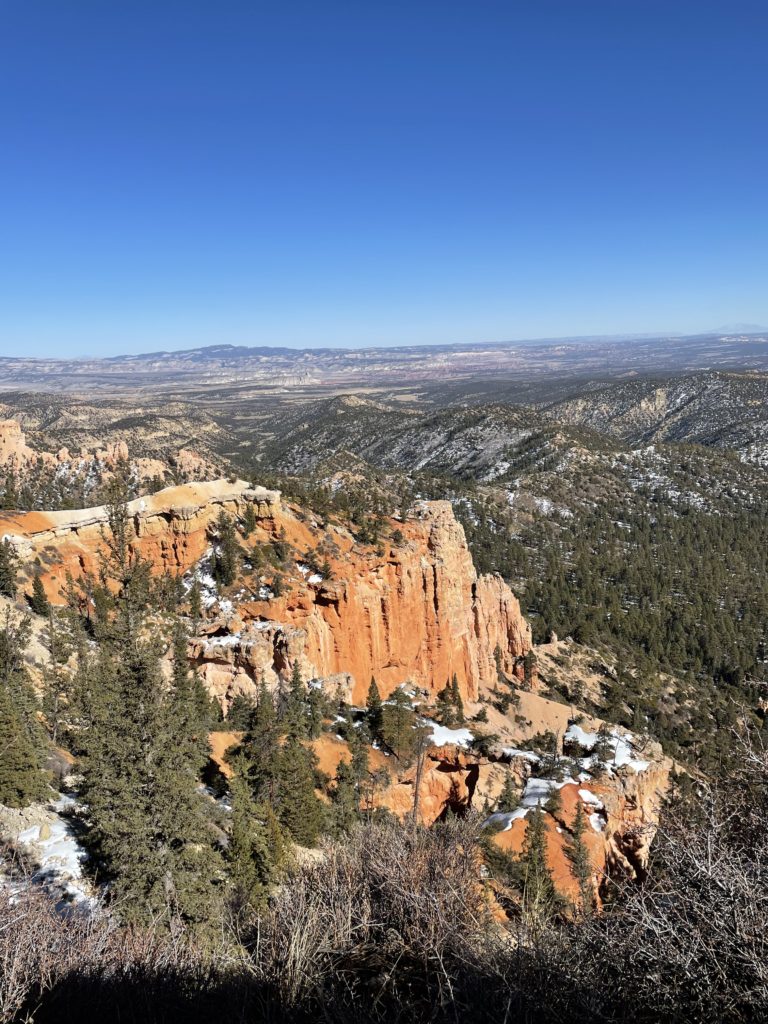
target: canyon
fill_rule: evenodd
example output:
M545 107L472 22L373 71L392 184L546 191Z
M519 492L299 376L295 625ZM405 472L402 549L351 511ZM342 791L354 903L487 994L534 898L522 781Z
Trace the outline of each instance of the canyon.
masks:
M511 771L524 803L492 838L501 851L519 853L525 839L527 809L544 804L555 783L537 777L541 756L525 746L545 735L554 736L563 771L560 808L546 813L548 861L557 886L567 895L575 892L568 847L578 801L593 818L587 841L596 891L608 873L642 878L673 764L654 743L637 752L639 741L625 733L613 743L633 750L632 757L594 773L582 769L573 779L564 744L575 718L595 734L603 723L543 694L535 672L525 668L526 655L536 656L529 626L512 591L499 575L476 573L463 530L447 501L418 501L406 519L390 519L376 543L361 543L347 523L331 521L282 498L279 492L238 480L222 479L167 488L127 503L131 551L152 563L153 571L183 578L187 593L195 582L203 587L205 609L189 640L188 655L209 693L226 713L237 696L254 697L261 679L275 692L285 685L294 667L330 697L363 707L372 676L385 699L402 685L426 708L434 705L436 694L455 676L469 721L481 714L486 724L473 731L489 738L482 753L474 747L469 729L436 730L420 765L401 765L384 751L371 750L372 768L384 771L388 781L375 795L375 804L405 819L414 814L427 825L452 814L493 808ZM62 604L66 578L98 573L110 514L104 506L73 511L0 513L0 536L14 547L23 565L21 584L28 594L37 571L52 604ZM272 571L246 564L231 588L218 588L210 575L210 561L218 546L221 512L241 523L251 515L251 528L243 548L246 558L279 545L284 553L281 593L272 592ZM352 758L349 744L327 732L314 743L321 769L333 778L341 761ZM226 734L214 734L218 765L227 774ZM511 711L497 708L499 686L515 695ZM322 573L308 563L323 558Z

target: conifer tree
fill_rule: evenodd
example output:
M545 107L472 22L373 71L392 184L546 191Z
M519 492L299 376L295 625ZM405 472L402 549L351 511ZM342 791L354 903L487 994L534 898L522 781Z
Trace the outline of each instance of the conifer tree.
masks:
M448 683L443 689L438 692L436 704L436 711L439 722L443 725L449 728L453 727L456 723L456 712L452 697L451 687Z
M374 738L379 738L381 734L382 722L382 699L375 679L372 675L367 697L367 707L368 721L371 734Z
M351 830L359 818L359 801L355 781L355 773L351 765L342 760L338 765L336 777L336 785L332 792L333 827L337 835L347 833Z
M196 577L193 581L189 591L189 598L190 616L193 622L197 622L202 617L202 600L201 585L199 580Z
M15 548L7 538L0 541L0 595L12 598L16 597L18 565L18 558Z
M545 816L537 806L528 813L526 833L521 854L523 870L524 894L530 907L540 913L548 913L555 903L556 893L546 858L546 831Z
M35 571L33 579L32 594L30 600L30 606L33 612L42 616L47 616L50 609L50 604L47 597L42 580L41 571L38 566Z
M511 772L508 772L505 778L502 791L498 799L496 808L498 812L509 813L515 810L519 805L519 796L514 786Z
M276 799L279 749L279 739L274 701L267 688L263 674L260 683L257 702L252 715L250 727L239 750L243 763L243 771L256 801L273 803Z
M138 922L161 921L172 928L183 922L196 928L207 926L214 916L221 859L214 851L203 798L197 791L200 762L199 724L190 710L195 700L191 697L180 715L176 706L177 688L165 686L160 669L160 645L145 634L149 592L147 567L132 553L126 505L117 493L108 507L110 531L104 535L107 548L102 563L99 587L110 596L107 618L100 624L101 642L97 654L84 657L78 671L85 729L81 739L82 793L92 825L90 839L94 866L111 882L110 892L117 911L124 919ZM192 681L185 682L177 664L175 684L192 692Z
M270 831L267 821L269 814L267 807L254 802L247 785L243 779L234 777L230 786L232 809L230 842L228 852L231 880L237 902L257 910L263 909L266 904L268 889L273 879L275 866L270 841Z
M49 792L48 775L43 769L45 749L44 737L37 721L37 700L24 666L23 659L30 635L29 620L16 618L8 609L0 634L0 803L13 807L21 807L46 798Z
M323 825L323 807L315 792L315 779L316 757L295 735L288 735L280 752L278 770L279 795L278 804L278 817L293 839L302 846L314 846Z
M212 571L215 581L221 585L228 586L232 584L236 578L240 562L240 551L233 523L229 516L222 509L217 520L216 525L218 540L214 554Z
M464 708L457 676L455 672L452 677L451 688L451 697L455 710L456 721L461 725L464 721Z
M410 699L400 686L393 693L386 704L382 708L382 720L381 735L384 742L400 761L406 763L411 757L416 746L417 737L415 731L416 719Z
M579 888L580 908L585 911L591 909L594 897L592 878L592 864L584 837L586 829L586 819L581 801L577 805L572 828L572 836L570 852L571 869Z
M242 530L244 538L248 538L255 528L257 524L256 510L253 504L249 502L246 507L243 518L243 525Z
M291 678L282 713L282 724L288 735L300 738L307 738L309 734L309 724L307 710L307 689L303 680L297 659L293 665Z

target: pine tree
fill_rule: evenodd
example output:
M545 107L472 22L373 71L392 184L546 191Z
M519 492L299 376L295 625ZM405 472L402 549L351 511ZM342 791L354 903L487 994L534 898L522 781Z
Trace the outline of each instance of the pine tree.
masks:
M331 794L333 825L335 833L339 835L350 832L359 819L359 800L356 787L355 773L351 765L342 760L338 765L336 777L336 784Z
M253 504L249 502L246 507L243 518L243 525L242 530L244 538L248 538L255 528L257 524L256 510Z
M0 595L15 599L17 589L18 557L15 548L7 538L0 541Z
M534 911L547 914L552 908L556 898L556 892L546 858L546 831L545 816L537 806L528 813L526 832L521 855L523 869L524 893L527 903Z
M231 879L237 903L259 911L265 907L269 887L274 877L275 866L269 826L267 820L269 813L265 806L255 803L244 780L234 777L230 786L232 808L230 842L228 852Z
M451 697L455 710L456 720L460 725L465 721L463 702L460 691L457 675L454 673L452 677L451 688Z
M216 523L218 539L213 559L212 573L217 583L224 586L230 586L236 578L240 563L241 555L233 523L229 516L222 509Z
M382 724L382 699L375 679L372 675L367 697L367 709L368 721L371 734L374 738L379 738L381 734Z
M207 927L215 915L220 858L214 851L203 798L197 791L201 756L199 723L192 711L193 697L177 706L177 688L194 690L177 663L173 688L166 687L161 674L159 642L147 638L146 619L149 597L147 567L132 553L126 508L118 493L108 508L110 527L101 571L100 588L111 596L106 619L100 624L101 642L96 654L82 658L78 673L83 720L87 725L81 740L82 793L91 823L90 840L93 866L111 883L110 892L118 915L135 922L161 921L173 928L182 923L197 928Z
M7 510L16 510L19 506L19 497L15 472L11 469L6 476L2 500L0 507Z
M202 616L202 598L201 585L199 580L196 577L193 581L189 591L189 598L190 616L193 622L197 622Z
M571 869L579 888L580 907L584 912L592 908L594 896L592 877L592 866L588 848L584 839L586 828L586 819L581 801L577 805L572 828L572 837L570 851Z
M393 693L386 704L382 708L382 719L381 734L383 741L401 762L408 763L415 749L417 738L415 730L416 719L410 699L400 686Z
M508 772L505 777L503 789L498 799L496 809L498 812L509 813L517 809L519 805L519 795L514 785L511 772Z
M309 734L309 724L307 712L307 690L302 677L300 668L297 659L293 665L291 678L282 713L282 725L288 735L300 738L307 738Z
M289 734L280 752L278 768L279 793L277 811L279 819L294 840L301 845L313 846L323 826L323 807L315 792L315 778L316 756L295 736Z
M279 739L274 702L262 674L260 682L257 702L251 718L251 723L240 749L240 756L243 762L242 769L256 801L272 803L276 798L279 751Z
M451 692L448 684L443 689L438 692L436 702L436 717L441 724L449 728L453 727L456 723L455 714L455 710L451 698Z
M44 587L42 580L41 572L39 568L36 568L33 580L32 594L30 600L30 606L33 612L42 616L47 616L50 609L50 605Z
M44 738L37 722L37 701L23 664L24 653L30 636L28 620L17 620L8 610L0 636L0 803L13 807L21 807L33 802L45 799L49 791L47 774L43 769L45 747Z
M198 772L202 770L211 755L208 736L214 717L212 703L196 671L190 668L188 657L188 635L183 622L178 618L174 625L172 637L172 652L173 724L178 733L178 743L187 746L190 762Z

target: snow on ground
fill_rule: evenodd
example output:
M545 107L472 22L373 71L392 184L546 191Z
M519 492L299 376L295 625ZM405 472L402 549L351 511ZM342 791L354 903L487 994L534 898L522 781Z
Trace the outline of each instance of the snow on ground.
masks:
M63 911L74 907L83 910L93 910L97 902L83 876L82 864L88 855L79 843L71 822L64 814L77 806L73 796L65 794L42 811L42 823L32 825L21 831L15 837L15 842L36 867L29 881L34 885L38 885L58 900L57 907Z
M512 758L520 758L528 761L533 764L538 763L541 759L539 755L532 751L518 748L506 747L502 749L502 753L506 756Z
M497 825L502 826L499 831L508 831L511 827L513 822L526 816L528 808L523 807L519 807L511 812L497 812L489 816L483 824L483 828L493 825Z
M650 761L640 759L635 756L636 739L630 734L622 735L615 729L605 737L605 745L613 750L613 756L603 761L608 769L627 766L633 769L637 774L648 769ZM578 725L571 723L564 735L564 739L577 743L587 751L593 751L598 742L599 736L597 732L587 732ZM592 765L593 757L583 759L582 763L583 767L588 768Z
M430 720L424 720L423 724L431 728L431 741L437 746L452 744L465 747L471 744L474 738L472 733L468 728L451 729Z
M584 803L591 805L599 809L603 809L603 803L595 794L588 790L582 788L578 790L579 796Z

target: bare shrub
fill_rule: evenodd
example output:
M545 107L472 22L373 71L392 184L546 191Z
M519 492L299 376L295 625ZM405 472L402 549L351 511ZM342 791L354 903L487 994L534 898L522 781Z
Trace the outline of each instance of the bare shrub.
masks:
M291 1007L317 998L330 987L353 1003L363 990L370 999L366 1006L371 1017L382 1000L391 1007L391 1000L417 988L436 1005L443 1006L454 998L454 979L490 949L495 930L491 928L487 903L480 881L480 863L472 824L454 822L429 829L409 830L394 823L357 830L346 842L325 845L322 860L299 867L281 888L252 945L252 969L257 976L278 989L283 1005Z
M641 886L621 884L612 905L602 915L557 932L550 931L529 962L529 988L540 991L540 1007L565 1020L580 1019L643 1022L745 1022L768 1019L768 755L763 749L744 745L740 768L719 786L701 787L693 799L667 813L657 837L649 879Z

